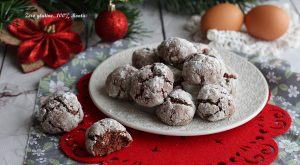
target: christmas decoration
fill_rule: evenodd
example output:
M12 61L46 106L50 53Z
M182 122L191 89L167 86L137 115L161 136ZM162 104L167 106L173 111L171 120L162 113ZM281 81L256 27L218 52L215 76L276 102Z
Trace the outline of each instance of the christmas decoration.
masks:
M93 25L95 20L96 20L97 16L96 14L105 12L110 3L113 2L118 10L125 14L127 18L128 24L128 31L125 36L127 38L134 38L137 34L139 35L144 34L149 32L143 27L142 23L139 19L140 15L141 15L139 9L135 5L143 2L143 0L86 0L74 0L70 1L60 0L37 0L37 4L43 8L48 12L65 11L72 13L79 14L86 13L87 19L92 20L85 23L88 29L88 33L92 33L95 30Z
M122 38L125 36L128 30L128 22L126 16L120 11L115 9L115 5L111 3L110 2L108 11L106 11L102 13L99 14L95 22L95 28L96 32L103 42L104 41L112 42Z
M147 31L142 28L142 23L137 19L140 15L140 11L129 4L134 4L142 2L142 0L105 0L101 1L97 0L74 0L70 1L54 0L6 0L0 4L1 9L0 20L0 41L10 45L20 46L18 53L18 58L25 73L36 70L46 64L54 68L58 67L67 61L73 54L79 51L76 49L72 49L74 45L78 44L77 47L82 47L81 41L79 45L79 37L70 43L71 39L65 36L73 37L65 34L71 31L68 29L63 30L64 35L59 35L60 31L57 31L56 27L49 31L42 29L47 27L38 23L47 13L55 13L62 12L67 18L75 20L71 29L72 32L81 33L85 24L86 32L89 37L94 30L93 26L91 26L96 18L96 13L105 13L107 6L113 2L116 6L117 10L109 12L111 15L105 19L110 21L105 22L113 25L109 32L115 36L104 34L104 40L113 41L123 37L134 38L135 34L143 34ZM33 22L28 24L28 20L22 20L23 22L20 27L8 28L9 25L15 25L16 23L11 24L13 20L19 20L21 18L25 18L29 19ZM62 47L60 43L60 48L55 45L60 42L64 42L64 47ZM24 33L26 28L28 33L37 34L32 36ZM24 46L24 43L31 43L32 47L28 45ZM120 27L119 17L123 20ZM30 26L35 27L32 30ZM10 32L6 31L10 28ZM55 46L55 50L51 48ZM57 37L61 37L58 40Z
M30 1L26 0L2 0L0 4L1 11L0 18L0 31L6 28L7 25L17 18L23 18L27 15L26 14L36 11L37 9L31 5Z
M8 27L8 31L22 41L18 49L17 57L22 65L24 72L29 72L37 69L45 63L52 68L56 68L67 62L70 58L72 53L79 53L83 48L82 43L78 34L70 31L72 26L72 20L70 19L58 17L55 13L52 17L46 17L41 19L37 24L27 19L22 19L18 18L13 21Z
M10 0L12 1L7 0L0 3L0 7L1 11L0 16L0 41L11 45L17 45L20 43L19 40L10 35L6 30L7 25L11 23L15 18L24 18L26 15L26 13L32 13L36 11L38 11L37 10L36 6L32 6L29 1L23 0Z
M85 14L87 14L83 17L79 17L75 18L75 21L81 20L85 19L90 21L85 22L86 28L88 28L87 32L90 33L88 36L94 31L94 26L91 26L96 18L96 14L104 12L106 10L110 0L74 0L70 1L60 0L30 0L32 1L24 0L5 0L0 3L1 10L0 19L0 41L9 44L14 45L18 45L16 38L12 38L6 31L7 25L17 18L23 18L33 14L38 10L33 3L47 11L42 13L64 12L67 13L71 16ZM142 23L139 19L140 15L140 11L133 5L143 2L143 0L113 0L114 4L116 4L116 8L121 11L125 14L128 20L128 31L125 37L134 38L136 34L144 34L148 31L142 27ZM34 19L33 17L29 19Z

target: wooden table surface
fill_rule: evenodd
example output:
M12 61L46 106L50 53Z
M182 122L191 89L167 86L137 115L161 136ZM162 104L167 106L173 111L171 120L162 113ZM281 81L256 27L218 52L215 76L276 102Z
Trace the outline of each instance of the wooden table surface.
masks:
M0 147L0 164L22 164L24 156L24 152L28 136L28 130L30 126L33 112L38 83L41 78L53 71L52 69L45 67L34 72L26 74L22 73L19 63L17 62L16 53L17 48L4 45L5 44L0 44ZM142 19L145 27L151 31L150 35L145 37L137 37L139 42L143 44L159 42L166 38L173 36L177 36L190 39L189 33L182 29L189 17L187 16L182 16L164 11L160 14L158 7L155 3L153 7L146 5L141 5L140 8L142 12ZM300 67L299 63L300 59L300 46L298 49L290 50L281 57L288 61L289 61L292 66L292 70L300 73ZM299 15L300 7L300 0L282 0L283 3L290 3ZM95 34L87 43L88 46L95 44L99 39ZM85 33L81 35L84 38Z

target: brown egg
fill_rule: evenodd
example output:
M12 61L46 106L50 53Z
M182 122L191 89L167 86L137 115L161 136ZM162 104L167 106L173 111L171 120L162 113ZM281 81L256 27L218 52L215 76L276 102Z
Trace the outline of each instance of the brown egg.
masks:
M289 19L288 15L286 11L276 6L272 5L262 5L254 8L249 11L245 18L245 24L247 28L247 30L249 34L260 39L267 40L274 40L280 37L287 32L289 25Z
M200 27L201 25L201 30L202 32L206 32L210 29L227 30L240 31L241 27L243 23L243 17L244 17L243 13L240 9L240 8L235 5L228 3L223 3L215 6L214 6L206 11L201 20Z

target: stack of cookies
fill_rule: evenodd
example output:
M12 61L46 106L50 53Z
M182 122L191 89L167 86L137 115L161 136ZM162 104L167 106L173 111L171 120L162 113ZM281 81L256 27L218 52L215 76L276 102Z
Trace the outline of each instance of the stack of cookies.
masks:
M147 107L154 107L157 117L165 124L173 126L180 126L189 124L194 117L195 113L203 119L209 121L218 121L229 117L235 112L234 97L236 93L237 81L237 74L232 69L225 65L218 51L205 45L192 43L184 39L176 37L172 37L162 42L156 49L146 48L139 49L134 51L132 57L132 66L128 64L117 68L107 77L106 84L106 90L109 96L115 98L130 101L132 100L139 105Z

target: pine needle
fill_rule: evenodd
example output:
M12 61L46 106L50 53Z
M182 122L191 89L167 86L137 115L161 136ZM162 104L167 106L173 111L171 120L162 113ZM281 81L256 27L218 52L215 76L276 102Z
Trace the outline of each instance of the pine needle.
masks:
M47 11L49 12L60 11L70 12L78 14L88 14L89 18L95 20L97 15L98 14L108 9L109 0L54 0L38 0L38 4ZM140 16L141 15L139 10L133 6L136 4L143 2L143 0L113 0L113 4L114 2L116 4L116 8L122 11L126 16L128 20L129 27L128 28L128 32L126 36L130 38L134 38L134 35L139 34L143 34L147 33L147 30L143 28L142 22L139 20ZM89 31L92 31L93 26L88 26L90 27Z
M14 19L19 18L23 18L27 15L25 14L28 13L36 11L37 10L33 7L28 5L30 5L29 1L25 0L2 0L0 3L0 30L5 29L9 23L11 23Z
M200 14L215 5L221 3L229 2L230 3L236 4L243 10L247 7L252 4L254 4L258 1L256 0L160 0L164 8L170 11L182 14Z

